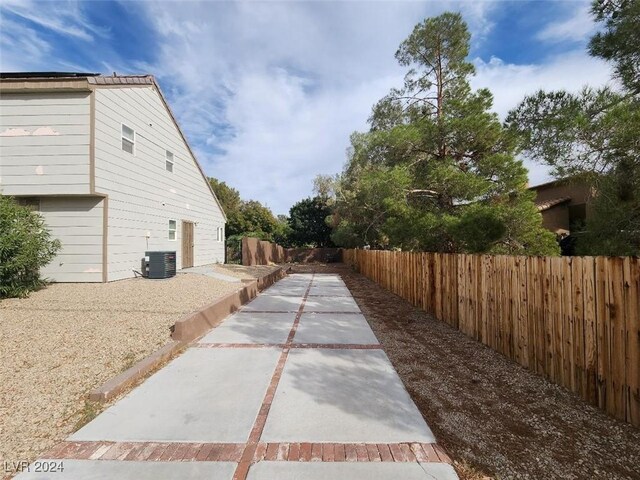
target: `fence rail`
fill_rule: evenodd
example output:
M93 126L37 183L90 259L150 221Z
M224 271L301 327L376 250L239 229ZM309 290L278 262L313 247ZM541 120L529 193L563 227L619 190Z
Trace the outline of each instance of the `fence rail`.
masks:
M593 404L622 420L640 427L640 259L632 257L543 257L497 256L357 250L345 250L342 258L370 279L448 324L533 371L571 390Z

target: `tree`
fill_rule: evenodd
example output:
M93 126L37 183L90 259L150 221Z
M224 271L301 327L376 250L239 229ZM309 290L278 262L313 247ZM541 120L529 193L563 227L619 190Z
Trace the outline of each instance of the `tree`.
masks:
M326 247L333 246L331 239L331 228L326 221L332 212L330 207L323 198L318 196L313 198L308 198L300 201L291 207L289 216L290 238L292 244L296 246Z
M507 117L505 124L519 140L519 148L525 156L553 167L553 175L559 178L571 178L590 183L596 193L592 203L591 214L576 241L576 251L581 254L606 255L640 254L640 68L640 32L637 26L640 19L640 2L623 0L611 1L594 2L592 11L598 21L605 23L605 30L595 35L590 42L590 52L616 63L616 75L622 82L623 91L615 91L608 87L596 88L587 87L577 94L561 91L550 92L540 91L524 99Z
M238 190L228 186L225 182L209 176L208 180L221 205L227 216L231 215L238 210L242 201Z
M370 119L371 131L352 135L348 161L336 189L336 208L333 219L335 243L347 246L371 245L380 248L395 248L452 252L481 251L485 252L555 254L559 251L552 234L543 229L540 215L534 207L530 193L526 191L527 171L515 157L515 142L512 134L502 128L496 114L491 112L492 94L486 89L472 91L467 78L475 72L468 60L470 34L460 14L446 13L418 24L396 52L399 63L409 68L402 88L394 89L374 106Z
M252 236L271 241L276 232L282 231L282 228L270 209L262 205L260 202L253 200L246 201L241 199L239 192L237 190L214 178L210 177L209 181L214 191L224 210L227 217L226 235L229 237L238 235L243 236Z
M258 236L265 240L272 240L272 235L277 229L278 222L269 208L263 206L260 202L253 200L242 201L239 207L237 216L229 220L228 228L235 233L249 233L247 232L262 234Z
M39 273L40 268L48 264L55 256L61 247L60 241L52 239L41 216L27 207L20 206L10 197L0 195L0 298L27 296L32 291L37 289L45 284Z
M616 76L628 91L636 94L640 92L640 0L599 0L593 2L592 11L596 21L604 23L604 30L595 34L589 45L589 52L594 55L615 63L615 70Z
M335 196L337 183L339 179L339 175L329 175L317 174L313 181L313 190L315 194L328 204L332 204L335 200Z
M291 236L292 232L291 228L289 224L289 218L285 215L279 214L276 218L276 227L273 233L272 237L274 242L286 248L293 246L291 242Z
M594 180L601 175L610 172L623 157L633 157L637 152L637 135L639 128L639 112L632 99L627 98L607 87L598 89L584 88L578 95L563 91L546 92L541 90L535 94L527 97L514 109L508 115L504 124L519 137L519 148L527 157L553 167L552 174L560 179L580 175Z
M621 165L614 173L604 176L599 180L597 194L591 207L592 213L584 229L577 238L576 253L583 255L636 256L640 254L640 168L635 167L627 169Z

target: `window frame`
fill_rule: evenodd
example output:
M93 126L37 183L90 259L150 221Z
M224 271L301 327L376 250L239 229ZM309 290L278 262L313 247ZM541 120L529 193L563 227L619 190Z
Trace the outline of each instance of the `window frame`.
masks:
M175 155L170 151L165 149L165 170L170 173L174 173L175 157ZM171 165L170 169L166 167L168 167L168 165ZM172 159L169 159L169 155L170 157Z
M177 241L177 220L173 219L169 219L168 222L168 241ZM174 224L174 228L172 230L171 226L171 222L175 223ZM175 234L172 236L175 238L171 238L171 233Z
M125 152L135 156L136 150L136 137L137 137L135 129L131 128L127 124L121 123L121 150ZM131 143L132 151L133 152L129 152L123 148L124 141ZM129 139L130 138L125 137L124 129L126 128L132 131L133 140Z

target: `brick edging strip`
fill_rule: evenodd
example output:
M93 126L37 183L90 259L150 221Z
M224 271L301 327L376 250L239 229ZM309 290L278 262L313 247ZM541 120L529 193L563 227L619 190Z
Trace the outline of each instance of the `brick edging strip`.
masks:
M314 462L393 462L397 463L426 462L451 463L451 459L440 446L434 443L403 442L399 443L327 443L293 442L270 443L258 442L248 463L252 464L263 461ZM241 462L248 444L242 443L155 442L71 441L64 441L54 447L42 458L51 459L142 461L182 461L186 462L209 461L220 461Z
M143 378L150 372L186 347L188 343L173 340L166 344L162 347L136 363L131 367L120 374L112 378L97 388L89 392L88 396L88 400L94 402L106 402L115 397L124 391L139 380Z

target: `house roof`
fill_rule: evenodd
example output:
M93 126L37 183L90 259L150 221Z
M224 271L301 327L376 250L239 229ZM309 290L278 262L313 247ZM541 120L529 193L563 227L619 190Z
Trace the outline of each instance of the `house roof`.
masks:
M560 197L554 199L546 200L538 202L535 202L536 206L540 212L548 210L553 207L567 202L571 200L571 197Z
M120 75L114 74L110 76L97 73L63 72L0 72L0 91L3 91L3 84L8 85L9 81L14 85L18 82L17 89L21 90L26 84L35 83L33 90L41 88L48 90L64 90L70 87L67 81L75 82L80 81L87 82L89 89L104 86L142 86L146 85L155 87L167 111L184 142L211 193L219 207L225 220L227 220L226 214L207 177L177 121L161 89L154 76L149 74L137 75Z
M567 184L569 179L563 178L559 179L556 179L540 184L528 187L529 190L535 190L547 188L559 185Z
M7 80L58 81L79 79L84 80L93 85L154 85L155 81L154 77L148 74L138 75L118 75L114 73L113 75L104 75L97 73L59 72L0 72L0 79Z

